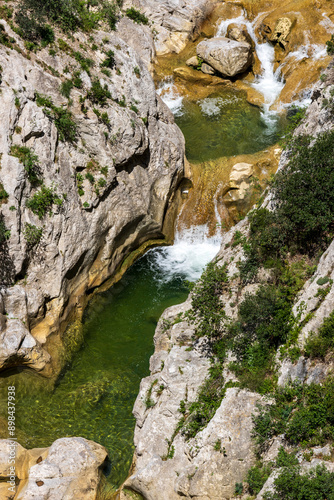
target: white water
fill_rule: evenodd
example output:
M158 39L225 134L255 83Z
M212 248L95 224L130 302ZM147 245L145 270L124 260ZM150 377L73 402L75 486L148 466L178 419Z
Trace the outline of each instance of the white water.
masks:
M258 20L259 16L252 22L246 19L244 14L236 18L221 21L217 30L216 36L226 36L228 26L232 23L239 24L244 24L255 45L255 49L262 66L262 72L251 86L263 95L264 99L264 106L262 116L270 132L276 125L277 113L270 110L271 105L275 102L284 86L284 83L281 81L279 71L274 72L273 68L274 64L274 47L270 44L266 42L260 44L257 39L254 28Z
M173 113L173 114L177 116L182 113L183 100L183 96L179 94L176 88L172 77L167 77L161 84L156 91L163 101L170 109Z
M194 282L200 278L204 268L215 256L219 250L222 236L218 235L209 238L207 235L208 230L206 224L177 232L173 246L150 250L148 254L151 266L153 267L159 280L164 282L179 278Z

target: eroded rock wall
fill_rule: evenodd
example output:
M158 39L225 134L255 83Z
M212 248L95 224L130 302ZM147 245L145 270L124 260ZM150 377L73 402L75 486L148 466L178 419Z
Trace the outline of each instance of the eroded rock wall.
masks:
M0 140L1 163L0 180L7 196L1 202L2 219L11 236L1 244L1 290L0 313L1 336L0 367L26 365L46 374L50 373L50 356L43 346L49 336L63 331L72 313L85 306L85 296L113 275L125 257L148 239L164 238L162 228L169 201L183 173L184 157L184 139L171 113L156 94L153 81L146 66L135 51L116 35L100 32L94 33L94 42L98 48L93 51L88 36L78 33L75 41L68 40L51 55L47 48L35 53L27 54L23 41L13 32L5 21L0 21L8 36L14 38L16 50L0 46L1 81L0 110L1 131ZM76 137L74 141L62 140L49 106L39 106L36 101L38 93L52 100L54 106L69 111L76 126ZM27 206L27 201L40 192L41 183L59 197L59 204L53 203L41 217ZM39 159L39 185L29 181L26 166L12 153L16 146L29 148ZM81 88L72 88L70 101L61 95L60 86L76 71L82 82ZM87 97L97 79L109 94L104 103ZM27 223L43 231L41 240L32 247L26 234ZM90 57L93 63L88 75L75 58L74 52L83 51L86 58ZM114 66L107 74L100 72L108 51L114 51Z

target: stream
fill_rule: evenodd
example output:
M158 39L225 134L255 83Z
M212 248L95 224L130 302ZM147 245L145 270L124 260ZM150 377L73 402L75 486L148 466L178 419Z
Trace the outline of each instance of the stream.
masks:
M149 359L153 352L153 336L158 319L166 307L180 303L186 299L188 291L185 281L197 281L207 263L212 260L219 249L220 230L210 239L207 235L207 227L203 225L177 232L174 246L151 249L129 269L120 281L107 291L95 296L86 309L83 320L83 343L65 368L55 387L49 387L46 380L31 372L8 374L0 380L0 399L2 406L7 385L17 385L17 432L19 443L28 448L49 446L55 439L66 436L82 436L100 443L108 449L111 461L110 482L117 488L126 478L133 454L133 434L135 423L132 410L141 379L149 374ZM157 91L173 112L177 123L185 135L187 156L190 161L201 162L209 159L259 151L276 142L279 130L279 115L269 109L283 89L279 71L273 72L274 48L267 43L258 44L254 31L254 24L242 17L221 22L217 29L217 35L225 35L228 24L234 22L245 24L254 41L263 72L251 85L263 94L265 103L262 110L248 104L243 94L230 88L220 90L201 100L191 101L177 92L172 75L160 82Z

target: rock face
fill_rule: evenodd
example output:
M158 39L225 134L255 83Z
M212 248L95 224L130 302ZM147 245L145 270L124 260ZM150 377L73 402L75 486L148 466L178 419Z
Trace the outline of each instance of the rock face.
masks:
M153 0L126 0L123 4L123 8L133 7L141 11L154 23L153 29L156 51L158 55L162 55L172 52L179 53L184 49L188 41L197 36L201 25L213 8L215 2L203 0L174 0L171 2L168 0L164 0L157 2Z
M155 352L151 359L150 366L151 375L142 381L139 394L134 409L136 419L135 440L135 452L133 468L125 486L139 492L148 500L176 500L182 498L201 500L225 500L235 496L235 483L244 481L248 470L254 463L252 432L252 416L256 411L256 403L262 399L259 394L233 387L227 389L221 404L207 426L187 441L178 426L182 414L180 402L188 397L189 402L193 402L209 370L205 340L195 341L192 337L193 327L180 317L190 306L190 298L186 303L167 309L160 320L155 335ZM334 267L334 242L320 258L316 271L296 297L294 313L301 326L298 340L300 347L311 330L317 331L323 321L334 309L333 293ZM249 223L247 217L223 235L221 248L215 260L225 265L230 281L229 289L221 293L221 304L228 318L235 319L237 313L236 302L241 302L247 293L254 293L260 285L271 279L270 271L262 269L250 284L242 285L238 279L238 263L246 258L241 244L235 244L236 232L239 238L249 235ZM291 380L303 383L321 383L326 376L333 373L333 364L328 362L318 362L307 360L302 356L294 363L278 354L276 358L277 366L278 384L282 386ZM330 110L321 109L324 96L330 96L322 83L315 89L313 103L308 109L306 120L296 132L318 133L333 127ZM301 467L306 470L323 462L329 470L333 470L333 463L327 462L331 449L329 445L321 449L311 448L311 455L317 457L308 464L304 457L305 449L296 454ZM255 166L244 162L234 165L230 178L230 186L237 188L251 176ZM288 447L283 434L272 439L262 458L266 462L275 460L281 446ZM222 373L225 382L235 383L235 377L229 370L229 358ZM270 477L257 498L262 500L264 492L272 489L277 470ZM284 152L281 156L280 168L285 168L289 155ZM331 87L334 69L332 65L327 72L327 81ZM270 208L270 193L262 205ZM324 286L328 287L327 293L316 293ZM310 319L305 321L307 314Z
M5 483L0 482L0 493L2 499L29 500L35 499L42 500L70 500L74 499L95 500L98 486L101 477L102 467L107 458L107 452L103 446L83 438L73 437L75 438L62 438L55 441L50 448L27 450L17 443L16 450L15 471L19 484L10 490L8 482L12 473L8 464L12 456L12 440L0 440L0 478Z
M197 55L216 70L226 77L232 77L245 71L248 69L252 62L251 47L247 42L238 42L225 37L218 37L216 38L202 41L197 46Z
M179 410L181 400L195 401L199 387L207 376L210 364L206 354L205 345L200 342L191 349L193 330L186 322L175 322L181 313L186 311L191 305L187 302L178 306L174 306L166 310L159 322L154 338L155 352L150 361L150 376L142 380L139 393L134 408L134 413L137 423L135 431L135 469L124 485L139 492L148 500L170 500L182 498L195 498L201 500L224 500L234 495L235 481L241 481L254 461L254 457L251 445L252 414L259 396L248 391L235 388L228 389L220 407L206 428L201 431L193 438L187 441L183 435L174 431L182 415ZM168 458L168 440L172 440L174 449L173 457ZM220 441L220 449L215 449L216 441Z
M25 58L24 44L3 20L6 33L16 40L17 51L0 46L1 81L0 112L2 131L0 138L0 153L1 159L0 182L7 195L1 202L1 219L11 236L1 243L0 333L1 339L0 368L23 364L49 375L50 356L43 346L51 333L61 334L74 311L85 305L85 296L114 274L126 256L148 239L163 237L164 216L171 196L182 176L184 160L184 139L169 110L156 95L153 81L145 65L136 52L117 36L101 32L94 33L97 50L92 52L84 34L78 34L76 45L70 41L52 57L46 48ZM75 135L73 140L65 140L56 126L50 105L39 106L35 99L39 95L46 96L55 108L71 113ZM25 166L15 154L16 147L25 147L38 157L39 184L30 182ZM42 187L52 194L52 200L45 213L37 214L26 203L41 191ZM68 68L78 72L82 83L71 91L71 102L60 94L60 85L69 79ZM84 46L93 63L89 76L72 55L80 49ZM113 50L114 62L108 74L100 72L100 66L106 58L106 52ZM99 102L92 92L93 83L106 92L107 98ZM32 227L41 236L35 240L28 234Z

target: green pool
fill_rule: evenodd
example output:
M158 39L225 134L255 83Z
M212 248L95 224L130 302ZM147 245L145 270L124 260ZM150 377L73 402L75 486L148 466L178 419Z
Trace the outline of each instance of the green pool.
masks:
M29 372L2 377L0 381L1 392L0 415L6 415L4 404L7 385L16 385L17 399L16 413L19 443L28 448L49 446L55 439L67 436L81 436L103 444L109 450L111 461L111 470L109 481L117 487L125 479L131 462L133 451L133 434L135 421L132 415L132 408L137 395L141 378L149 374L149 358L153 352L153 336L158 318L166 307L184 301L188 293L181 276L176 276L168 281L160 281L149 254L143 257L129 269L120 282L115 285L108 291L96 296L86 310L83 324L84 334L84 342L72 361L63 372L55 388L49 388L45 380Z
M274 114L268 119L260 109L247 103L244 93L230 90L224 90L199 101L183 100L181 107L174 117L176 122L184 134L186 145L186 156L190 162L199 162L216 159L225 156L233 156L243 154L250 154L260 151L277 142L281 129L280 117Z

